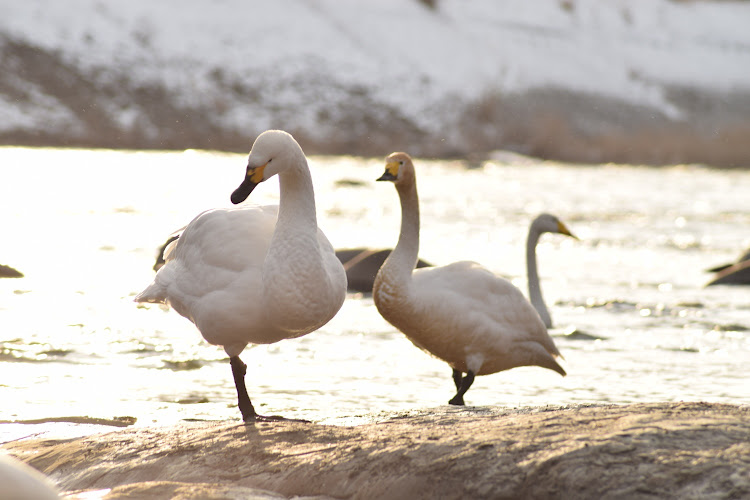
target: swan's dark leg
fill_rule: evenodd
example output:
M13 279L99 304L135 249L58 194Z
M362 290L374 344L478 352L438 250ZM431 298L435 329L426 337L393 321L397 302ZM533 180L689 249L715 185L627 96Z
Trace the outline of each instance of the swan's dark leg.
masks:
M454 405L465 405L463 398L464 395L468 390L474 381L475 375L470 369L467 374L463 378L461 381L461 385L457 393L449 402L449 404ZM454 371L454 382L456 379Z
M257 415L248 395L244 379L246 372L247 366L238 356L230 357L230 362L238 396L238 405L244 422L254 421Z
M252 404L247 391L244 379L247 369L247 365L237 356L230 357L230 362L238 396L238 405L244 422L265 421L277 421L281 420L310 423L309 421L300 419L289 419L279 416L265 416L257 414Z
M453 369L453 373L452 375L456 388L457 391L460 390L462 380L463 376L462 372L456 369Z

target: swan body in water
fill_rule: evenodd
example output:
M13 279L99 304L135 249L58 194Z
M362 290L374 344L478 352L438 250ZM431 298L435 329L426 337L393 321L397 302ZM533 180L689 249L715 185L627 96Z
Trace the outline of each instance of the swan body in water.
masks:
M336 250L336 254L343 264L347 274L348 290L352 292L359 292L365 294L370 294L378 271L392 250L390 249L350 248L352 249L340 249ZM419 258L415 267L419 268L432 266L432 264Z
M539 277L536 258L536 247L541 235L546 232L563 234L577 239L559 219L553 215L544 213L539 215L535 218L530 226L527 239L526 255L529 299L541 318L547 328L552 328L552 321L541 292Z
M231 201L237 205L248 197L256 185L275 175L279 175L280 201L278 206L244 206L209 210L198 215L165 250L165 263L156 274L152 283L135 298L136 302L166 303L183 316L191 320L209 343L222 346L229 356L243 420L249 421L264 417L257 414L248 396L244 380L246 366L238 357L248 344L268 344L305 335L323 326L338 312L346 296L346 274L329 241L318 227L312 180L303 150L289 133L274 130L265 132L256 139L249 154L245 178L231 196Z
M411 158L405 153L393 153L386 158L386 170L378 181L393 181L401 202L401 227L398 242L378 273L373 290L373 299L380 314L418 347L452 366L457 393L448 403L463 406L463 397L474 381L475 376L490 374L520 366L542 366L565 376L565 370L555 361L560 354L534 307L513 284L473 262L464 261L438 267L429 267L415 270L419 248L420 215L415 170Z

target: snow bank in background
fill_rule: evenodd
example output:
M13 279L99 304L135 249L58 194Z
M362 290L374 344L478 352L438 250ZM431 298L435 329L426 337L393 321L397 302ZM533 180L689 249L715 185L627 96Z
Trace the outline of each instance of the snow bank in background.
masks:
M408 119L414 127L427 134L443 133L469 105L486 96L506 96L538 89L553 88L605 97L647 108L667 120L686 120L686 113L668 94L673 85L715 93L750 92L750 2L676 2L664 0L515 0L500 2L493 0L441 0L434 10L415 0L286 0L277 2L142 0L109 3L99 0L67 0L63 2L0 0L0 35L59 55L64 61L103 85L115 86L120 80L133 89L163 87L176 107L210 111L205 119L235 130L259 130L278 126L328 136L342 127L348 108L376 109L374 122L388 128L389 120ZM113 124L138 122L132 103L125 97L112 113ZM5 108L0 121L4 130L29 126L14 110Z

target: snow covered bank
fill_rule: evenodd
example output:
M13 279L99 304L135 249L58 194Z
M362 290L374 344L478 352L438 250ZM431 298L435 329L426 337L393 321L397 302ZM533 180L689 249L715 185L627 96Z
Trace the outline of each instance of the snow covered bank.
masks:
M78 0L65 2L0 0L0 54L4 71L0 77L0 141L133 147L246 149L259 131L276 127L292 131L309 151L382 155L399 148L421 155L468 155L503 148L550 157L581 160L706 161L723 164L750 164L750 146L744 138L750 133L750 3L664 0L541 0L537 1L441 0L433 9L415 0L385 0L367 3L354 0L287 0L276 2L217 1L213 3L135 0L125 3Z

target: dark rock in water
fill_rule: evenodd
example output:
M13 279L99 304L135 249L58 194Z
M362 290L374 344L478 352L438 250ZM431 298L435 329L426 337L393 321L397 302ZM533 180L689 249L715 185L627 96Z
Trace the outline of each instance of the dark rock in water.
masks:
M22 273L11 267L4 265L0 265L0 278L20 278L25 276Z
M706 284L706 286L721 285L750 285L750 260L745 260L724 268L719 272L717 274L713 280Z
M335 182L336 187L362 187L366 185L366 183L360 180L354 179L340 179Z
M365 293L371 293L376 275L383 263L390 254L391 249L386 249L376 250L365 248L353 248L336 250L336 255L344 266L347 276L349 291ZM419 258L416 268L429 267L433 265Z
M717 266L706 270L706 272L718 273L736 264L746 261L750 260L750 250L747 250L737 261L733 263L729 263Z
M71 439L22 439L3 444L0 448L53 478L62 490L99 490L104 498L248 498L252 492L226 489L260 488L272 498L325 497L356 499L383 498L573 498L581 499L710 498L750 498L750 407L691 402L508 409L497 407L459 408L446 406L376 417L373 422L354 426L312 424L289 421L248 423L234 422L185 423L173 426L137 427Z
M604 337L597 336L578 329L574 325L565 329L563 334L559 337L564 338L571 340L592 341L599 340L604 340Z

